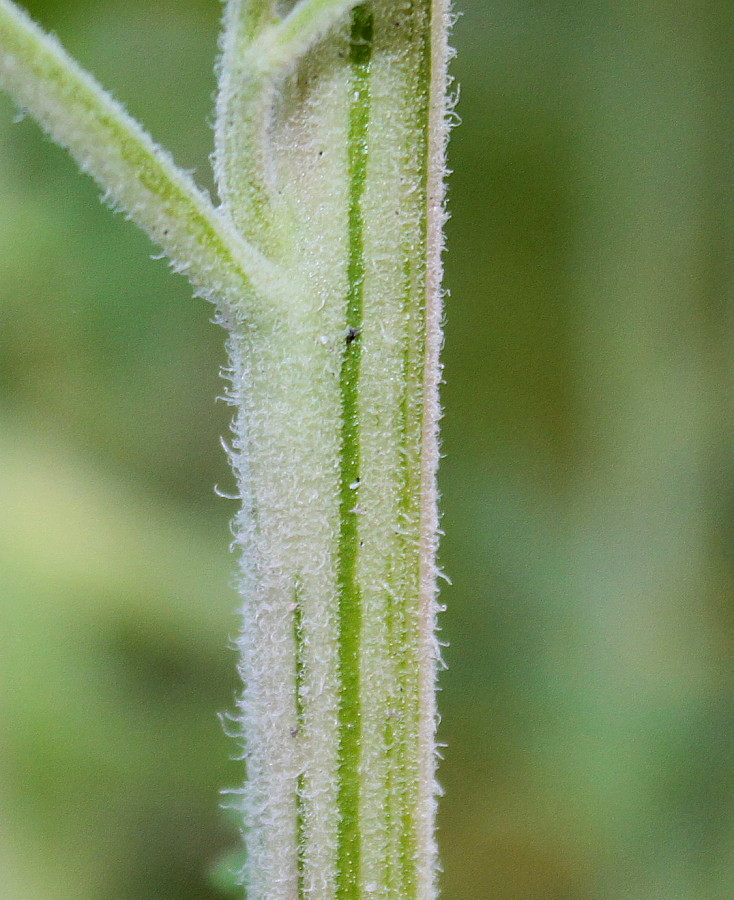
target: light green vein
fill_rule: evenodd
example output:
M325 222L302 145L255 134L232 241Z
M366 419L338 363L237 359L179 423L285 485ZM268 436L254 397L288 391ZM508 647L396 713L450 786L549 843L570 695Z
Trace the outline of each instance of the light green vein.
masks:
M358 6L352 14L351 52L353 98L350 110L348 155L349 175L349 244L347 313L345 325L345 343L340 375L342 413L340 469L340 528L338 549L339 631L338 661L340 681L339 716L338 790L337 799L339 819L337 841L336 900L358 900L360 871L359 792L361 736L360 705L360 645L362 625L361 595L357 573L359 538L357 502L360 476L360 434L358 411L365 265L364 254L364 225L362 203L367 174L367 141L370 110L370 72L372 56L373 16L368 6Z
M304 703L303 699L305 666L304 653L303 616L300 587L298 582L294 590L293 613L293 633L295 653L295 670L294 674L295 690L296 724L298 729L303 728L304 714Z
M300 586L297 581L294 591L293 610L294 666L294 682L296 721L295 736L298 737L304 726L304 687L305 669L303 623L303 615ZM305 900L305 854L306 836L304 806L305 776L301 771L296 778L295 793L296 839L297 891L297 900Z
M306 895L305 884L305 854L306 834L303 796L305 787L305 775L301 772L296 778L296 853L297 875L297 900L305 900Z

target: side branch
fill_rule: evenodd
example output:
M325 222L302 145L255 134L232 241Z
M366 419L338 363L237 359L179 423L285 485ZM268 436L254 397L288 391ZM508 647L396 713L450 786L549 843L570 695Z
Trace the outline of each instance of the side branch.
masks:
M273 223L272 208L274 200L266 133L271 110L272 96L272 80L255 72L249 64L249 50L259 34L277 20L276 0L227 0L220 43L221 55L218 67L219 79L216 106L214 168L217 187L224 214L241 235L258 246L273 245L272 237Z
M282 18L278 17L276 0L228 0L225 12L215 134L215 172L220 196L227 214L241 236L259 245L278 246L279 198L269 142L269 129L276 83L295 67L312 46L363 0L300 0L289 13Z
M256 323L264 317L263 302L284 301L288 290L280 271L258 251L236 234L202 191L98 83L73 60L53 37L45 34L13 0L0 0L0 85L21 108L29 112L56 142L68 150L84 172L92 176L103 189L105 199L128 214L170 258L175 269L186 274L202 296L219 304L224 314Z
M269 73L281 72L295 66L298 61L306 52L350 11L364 0L301 0L283 20L264 30L252 46L251 51L253 63Z

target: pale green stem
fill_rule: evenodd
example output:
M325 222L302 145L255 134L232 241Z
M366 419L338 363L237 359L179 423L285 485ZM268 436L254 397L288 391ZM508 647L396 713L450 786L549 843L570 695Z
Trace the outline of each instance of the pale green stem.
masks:
M226 6L216 127L216 173L224 209L219 213L123 110L10 0L0 0L0 83L101 183L108 197L148 231L202 292L221 303L231 330L232 395L237 404L232 459L243 499L236 530L242 550L242 616L239 718L248 776L240 801L248 860L245 878L249 900L436 900L435 796L436 550L436 484L444 159L446 123L448 0L301 0L283 17L275 0L230 0Z
M242 737L248 775L242 802L248 861L246 880L249 900L432 900L435 896L434 783L435 572L438 348L440 341L440 257L443 214L447 7L437 0L369 0L333 26L315 53L295 54L277 74L278 87L260 92L263 152L268 161L270 228L290 241L285 264L301 273L310 293L292 296L290 318L274 341L251 336L232 342L236 393L240 402L235 459L246 508L255 512L240 519L243 552ZM246 62L276 34L287 36L286 21L266 27L242 51ZM222 157L221 177L249 185L233 149Z
M9 0L0 0L0 87L7 91L18 105L32 115L56 142L68 149L83 169L101 185L106 200L126 212L163 250L178 271L184 272L202 295L219 304L223 314L261 323L270 319L268 304L284 303L291 290L283 275L267 258L238 235L193 182L100 85L73 60L54 39L33 23L24 11ZM257 309L253 300L255 296L262 299Z

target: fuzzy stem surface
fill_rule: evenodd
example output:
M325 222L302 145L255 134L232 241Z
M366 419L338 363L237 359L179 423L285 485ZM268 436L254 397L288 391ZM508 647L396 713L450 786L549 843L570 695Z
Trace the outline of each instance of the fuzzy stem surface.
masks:
M217 208L107 93L11 0L0 0L0 84L99 182L108 198L147 231L203 294L217 303L229 331L232 400L236 407L232 455L242 503L236 522L242 601L238 722L247 778L237 800L248 858L242 877L250 900L430 900L436 898L435 783L436 572L439 350L441 341L441 270L447 118L448 0L301 0L287 9L277 0L228 0L225 10L215 132L215 172L223 207Z
M0 88L6 90L21 109L30 113L57 143L69 150L82 170L98 181L108 202L126 212L170 258L175 269L186 274L200 293L219 305L224 314L263 324L269 319L268 304L284 302L290 291L282 271L236 232L196 185L100 85L72 59L53 37L43 32L15 2L0 0Z
M238 413L234 458L246 511L238 521L242 558L243 627L240 641L243 690L239 705L242 747L249 775L240 802L248 861L244 879L251 900L434 900L436 893L435 803L436 543L436 487L444 159L448 6L435 0L372 0L345 7L306 48L295 37L289 62L271 66L268 53L260 57L254 105L243 104L243 83L221 86L220 110L246 107L239 125L245 142L222 142L218 170L223 190L259 198L284 268L300 272L306 291L291 298L289 318L275 342L248 335L231 343ZM284 18L246 35L239 58L243 73L260 48L285 39L297 15L319 7L302 1ZM268 165L253 181L237 161L248 141L256 141ZM248 3L232 0L228 21L247 21ZM285 385L282 373L296 369L303 374ZM253 219L243 215L241 228L252 228Z

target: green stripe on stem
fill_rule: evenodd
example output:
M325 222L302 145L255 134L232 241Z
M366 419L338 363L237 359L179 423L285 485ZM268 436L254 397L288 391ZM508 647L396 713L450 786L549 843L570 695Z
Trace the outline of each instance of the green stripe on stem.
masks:
M358 900L360 869L359 794L361 729L360 714L360 646L362 619L361 599L357 573L359 541L358 508L358 488L360 477L360 433L358 415L359 382L361 362L361 335L365 269L364 250L364 225L362 203L367 171L367 138L370 109L370 71L372 55L373 19L371 11L364 5L353 12L350 57L352 67L353 97L350 111L348 161L349 165L349 245L347 310L344 351L340 375L342 411L340 473L340 529L338 550L339 628L338 664L340 681L339 718L337 874L336 900Z
M294 589L293 612L293 633L295 653L294 679L296 723L295 734L299 735L304 726L304 682L305 672L303 618L300 583L298 580ZM305 777L302 771L297 775L295 789L296 841L297 886L297 900L305 900L305 855L306 835L304 805Z

